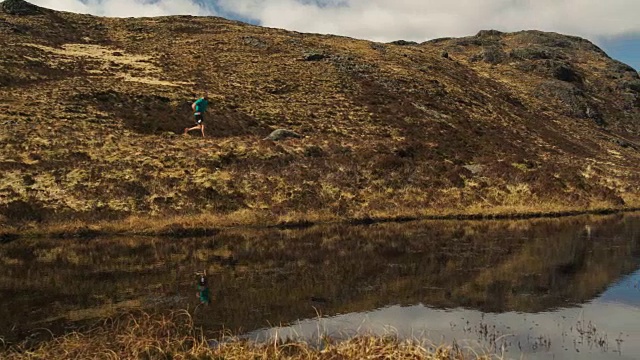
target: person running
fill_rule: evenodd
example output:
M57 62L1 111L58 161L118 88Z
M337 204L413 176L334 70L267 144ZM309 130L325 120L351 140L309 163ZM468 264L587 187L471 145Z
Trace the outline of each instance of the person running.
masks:
M192 105L192 109L194 113L195 126L190 128L184 128L184 135L193 130L201 130L202 136L204 139L205 135L204 115L207 109L209 102L208 103L209 98L206 92L202 97L195 101Z

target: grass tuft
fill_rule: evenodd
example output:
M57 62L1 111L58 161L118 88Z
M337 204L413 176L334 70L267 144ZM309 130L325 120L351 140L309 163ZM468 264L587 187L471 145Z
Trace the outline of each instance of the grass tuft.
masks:
M436 360L499 359L497 355L486 353L479 353L475 350L462 348L456 344L446 345L436 345L420 340L402 340L393 335L377 336L361 336L342 341L324 337L321 346L315 346L303 341L288 340L284 341L277 339L264 343L257 343L226 335L219 341L207 338L201 329L195 326L192 314L187 311L177 311L169 314L151 314L143 312L127 313L104 321L82 332L75 332L34 344L31 340L0 350L0 356L7 360L38 359L235 359L360 359L364 358L379 359L425 359Z

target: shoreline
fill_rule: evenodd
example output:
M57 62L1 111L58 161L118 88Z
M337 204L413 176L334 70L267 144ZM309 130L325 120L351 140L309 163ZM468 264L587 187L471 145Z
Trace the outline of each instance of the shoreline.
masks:
M313 213L309 216L279 217L256 213L253 221L246 221L247 215L243 213L244 223L232 215L208 214L185 215L167 219L134 216L121 220L90 222L73 221L69 223L54 223L34 226L20 231L16 229L0 232L0 245L21 239L35 239L47 237L61 239L89 239L99 237L142 236L179 238L212 236L226 229L303 229L315 226L332 225L370 225L382 223L397 223L417 221L471 221L518 220L549 218L559 218L586 215L608 215L622 213L631 213L640 211L640 206L615 207L576 209L521 211L471 212L454 212L368 216L323 217ZM207 222L213 226L206 226Z
M141 312L124 313L114 318L108 319L95 326L38 342L29 340L16 344L4 344L0 341L0 356L9 360L17 360L37 358L83 358L90 354L94 357L119 358L166 358L209 359L229 358L238 359L280 359L284 360L313 359L361 359L364 354L378 358L417 359L432 359L436 360L455 359L502 359L503 355L494 343L494 349L480 346L476 349L461 347L455 342L440 344L427 339L402 340L392 334L384 336L366 335L344 340L339 340L328 337L323 338L321 347L302 341L279 339L271 342L257 343L227 335L219 340L207 337L202 328L195 325L192 313L183 310L164 315Z

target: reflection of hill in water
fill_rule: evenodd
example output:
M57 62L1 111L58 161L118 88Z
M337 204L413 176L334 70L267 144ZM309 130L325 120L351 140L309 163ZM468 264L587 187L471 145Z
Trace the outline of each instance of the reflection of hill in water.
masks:
M113 315L118 307L183 308L196 306L194 271L207 267L215 298L213 306L199 310L196 319L209 327L248 330L268 324L277 324L315 316L317 310L324 314L366 311L392 304L410 305L420 303L433 307L466 307L495 312L510 311L536 312L592 299L623 275L637 269L640 264L640 218L632 216L613 216L601 218L582 217L569 219L508 222L442 222L387 224L355 227L320 227L297 231L250 231L230 230L210 238L183 239L121 238L86 240L24 240L0 246L0 317L0 334L6 334L14 325L17 329L35 327L36 322L64 316L75 321ZM591 225L590 236L584 227Z

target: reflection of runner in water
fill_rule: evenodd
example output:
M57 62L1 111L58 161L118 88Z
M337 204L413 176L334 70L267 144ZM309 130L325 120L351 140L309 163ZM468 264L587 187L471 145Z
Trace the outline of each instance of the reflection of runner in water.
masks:
M206 270L198 274L199 278L197 286L198 292L195 296L200 299L201 304L208 304L211 302L210 297L210 292L208 287L208 283L206 277Z

